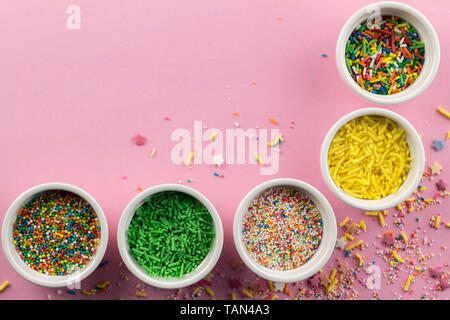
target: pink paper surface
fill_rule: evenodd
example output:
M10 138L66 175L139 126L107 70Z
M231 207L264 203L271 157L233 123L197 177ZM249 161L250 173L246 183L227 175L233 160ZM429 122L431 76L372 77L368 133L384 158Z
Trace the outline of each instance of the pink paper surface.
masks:
M443 226L436 230L428 226L429 218L440 212L443 222L450 222L448 198L441 204L407 215L404 230L393 225L395 209L389 210L386 220L389 227L381 228L377 221L338 200L325 185L319 169L319 151L325 134L340 117L356 109L376 106L361 99L346 86L338 74L334 58L335 45L341 27L354 12L371 1L250 1L158 1L78 0L74 3L81 8L81 30L69 30L66 26L68 1L0 1L0 133L2 177L0 181L0 220L17 196L34 185L55 181L73 184L88 191L101 205L108 221L110 238L105 258L110 263L96 271L81 284L82 289L91 290L94 284L108 280L112 284L104 294L86 297L77 290L75 295L31 284L17 275L0 251L0 283L8 279L11 285L0 294L0 299L76 299L143 299L135 296L139 281L121 267L116 241L117 226L121 213L129 201L142 189L159 184L183 182L201 192L215 205L222 219L225 237L224 248L212 280L216 299L230 299L229 277L238 277L247 284L258 278L248 270L233 271L230 262L238 258L232 238L232 222L236 208L248 191L263 181L278 177L296 178L312 184L327 197L335 212L338 223L347 216L358 222L364 217L368 231L359 235L370 247L358 253L368 257L366 266L374 261L385 273L389 265L374 252L383 246L377 236L389 231L412 233L420 226L419 240L425 237L434 241L432 248L420 244L426 254L433 252L434 257L427 261L427 266L441 265L448 261L449 229ZM191 169L171 163L170 153L175 144L169 139L174 129L185 128L192 133L195 119L209 128L233 129L236 121L243 128L279 128L286 139L280 147L280 168L275 176L262 176L257 165L226 165L219 169L211 165L194 165ZM450 41L448 36L450 5L449 1L411 1L406 2L420 11L432 22L440 40L442 60L436 78L424 93L412 101L388 108L406 117L422 135L428 164L439 162L443 168L440 178L450 180L449 142L439 153L430 147L434 139L445 139L450 121L435 111L439 105L450 111L449 60ZM418 275L407 293L403 292L405 282L411 271L403 265L394 284L388 284L383 276L380 290L371 290L359 284L352 285L361 298L446 299L450 298L450 289L430 294L437 281ZM337 264L336 258L356 268L356 258L344 258L344 252L337 248L324 270L327 275ZM146 288L147 298L164 299L176 291ZM143 147L134 145L131 139L138 132L149 139ZM427 198L433 196L436 189L433 181L425 181ZM279 298L294 298L299 288L307 284L291 285L291 297L278 293ZM191 295L192 287L182 290L179 299ZM368 278L366 271L359 271L360 279ZM158 150L154 157L148 156L154 147ZM214 171L223 174L223 179L213 175ZM276 125L270 122L271 116L278 121ZM210 298L204 291L200 299ZM415 260L414 267L424 267ZM340 227L337 236L344 235Z

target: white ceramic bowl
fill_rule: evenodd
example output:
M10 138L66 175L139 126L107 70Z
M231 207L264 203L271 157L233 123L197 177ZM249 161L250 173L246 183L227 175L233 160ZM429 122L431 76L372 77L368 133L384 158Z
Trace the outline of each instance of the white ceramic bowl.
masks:
M389 105L401 103L409 100L417 96L425 90L430 84L434 78L437 72L440 60L440 47L438 38L433 27L424 15L415 9L407 5L397 2L385 1L387 2L378 2L364 7L352 15L343 27L338 38L336 49L336 61L338 70L345 83L356 93L363 98L371 102L383 105ZM361 88L353 79L347 69L345 59L345 49L347 40L356 27L367 20L374 12L378 12L382 15L389 15L398 16L404 19L417 29L419 35L425 44L425 62L421 72L413 84L401 92L389 95L382 95L371 93Z
M273 281L286 283L300 281L313 275L327 263L334 249L337 235L336 220L332 208L326 198L317 189L305 182L299 180L287 178L280 178L267 181L259 185L250 191L244 198L239 205L235 214L233 228L233 233L235 245L239 255L245 264L255 273L262 278ZM309 196L317 206L322 217L323 223L323 234L321 243L317 251L307 263L295 269L284 271L272 270L263 266L250 256L242 241L242 227L244 215L246 214L249 204L260 194L266 190L272 188L282 186L292 187L301 192Z
M339 199L352 206L364 210L375 211L393 207L400 203L410 196L420 183L425 165L425 155L423 145L420 137L415 129L405 118L394 112L385 109L377 108L367 108L354 111L346 115L336 122L327 134L321 148L320 161L321 171L327 185L331 190ZM394 121L401 129L405 130L405 134L410 150L412 160L410 169L406 180L397 192L379 200L366 200L353 197L344 192L342 189L337 187L330 174L328 166L328 153L332 140L339 129L350 120L366 115L374 115L386 117Z
M7 259L10 264L18 274L27 280L39 285L47 287L66 287L74 286L93 272L101 262L105 253L108 241L108 232L107 221L101 208L94 198L85 191L73 185L62 183L45 183L31 188L24 192L14 201L7 211L3 221L1 238L4 252ZM61 190L70 192L79 196L85 200L91 205L97 216L101 229L100 243L97 247L96 252L91 258L89 262L81 269L69 275L59 276L51 276L40 273L28 267L16 251L13 241L13 226L20 208L31 200L33 196L41 192L49 190Z
M202 279L213 269L219 258L222 250L223 242L223 230L221 221L217 211L210 201L199 192L187 186L175 184L163 184L146 189L134 198L130 202L122 214L118 227L117 238L120 255L131 273L144 282L153 286L166 289L171 289L182 288L194 284ZM127 240L127 231L130 223L136 211L150 195L164 191L175 191L184 193L189 195L200 201L208 210L213 220L215 235L211 250L197 268L193 271L184 275L180 278L168 278L152 276L147 273L136 261L129 253L129 246Z

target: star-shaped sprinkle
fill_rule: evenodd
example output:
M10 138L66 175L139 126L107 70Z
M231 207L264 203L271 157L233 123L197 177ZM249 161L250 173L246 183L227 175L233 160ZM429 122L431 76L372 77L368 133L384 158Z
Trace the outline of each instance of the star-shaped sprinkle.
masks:
M346 245L346 241L345 237L340 237L342 238L337 239L336 244L336 248L338 248L342 250L344 250Z
M222 155L220 154L216 155L213 156L213 161L212 163L218 167L220 168L220 166L224 164L225 160L224 160Z
M436 151L439 151L445 147L444 142L443 140L434 140L434 142L432 146Z
M447 189L448 183L442 179L440 179L436 184L436 186L439 191L443 191Z
M244 263L240 260L235 260L231 262L231 266L232 270L237 271L239 271L243 269L244 267Z
M343 262L339 263L339 264L337 268L338 271L345 274L346 272L350 270L350 268L348 264L349 263Z
M385 234L384 232L383 238L383 242L388 246L394 245L395 241L394 237L393 232L386 232Z
M284 283L278 282L273 282L273 284L275 292L283 291L284 289Z
M132 138L135 144L139 146L144 145L145 145L145 144L147 140L148 139L140 134L137 134Z
M431 165L430 166L431 172L432 170L432 175L437 175L441 173L442 166L440 165L436 162Z
M307 281L310 286L310 287L314 288L312 287L318 287L320 284L320 275L321 274L317 273L315 275L309 278L308 279Z
M429 267L428 270L431 277L436 278L440 278L442 274L442 266L438 265L440 266L433 267Z
M330 281L326 275L321 275L320 278L320 283L324 288L328 287L328 286L330 283Z

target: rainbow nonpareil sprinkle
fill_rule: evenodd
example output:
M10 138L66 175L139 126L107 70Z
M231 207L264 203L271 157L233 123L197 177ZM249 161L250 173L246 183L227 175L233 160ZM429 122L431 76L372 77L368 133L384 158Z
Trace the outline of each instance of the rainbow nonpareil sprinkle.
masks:
M425 44L421 39L416 29L404 20L398 17L393 17L383 16L381 21L374 23L365 23L353 31L347 42L345 55L347 68L355 82L364 89L375 94L388 95L400 92L408 87L416 80L420 73L425 62Z
M37 194L19 210L13 229L13 237L16 250L25 263L32 269L46 275L61 276L74 272L84 267L90 260L95 253L100 240L100 227L98 219L92 207L87 201L75 194L69 192L57 190L51 190Z
M322 218L316 204L306 195L290 187L278 187L269 189L262 193L251 202L245 215L242 227L242 237L244 245L253 259L265 267L275 270L290 270L299 267L311 259L317 250L322 240L323 226Z

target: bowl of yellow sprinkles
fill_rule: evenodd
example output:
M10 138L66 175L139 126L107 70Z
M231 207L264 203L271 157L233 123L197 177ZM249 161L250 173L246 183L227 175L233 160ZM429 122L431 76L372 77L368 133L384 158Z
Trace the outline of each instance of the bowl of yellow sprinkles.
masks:
M340 119L330 130L326 136L321 149L321 171L327 185L339 199L354 207L365 210L376 211L396 206L410 196L420 183L425 164L425 155L421 138L415 129L405 118L394 112L379 108L366 108L349 113Z

